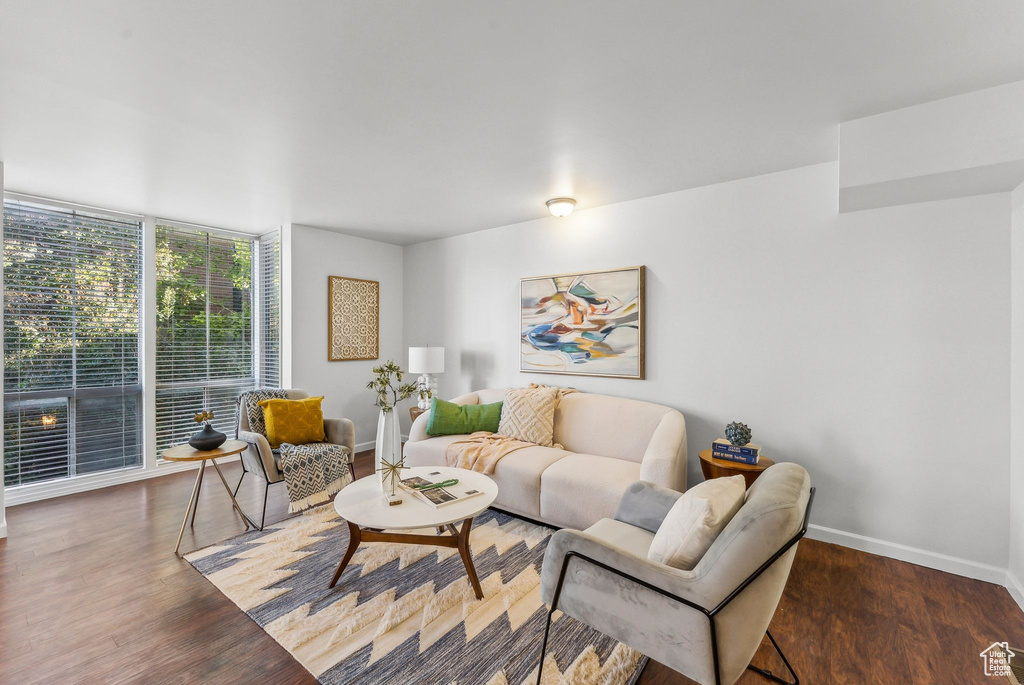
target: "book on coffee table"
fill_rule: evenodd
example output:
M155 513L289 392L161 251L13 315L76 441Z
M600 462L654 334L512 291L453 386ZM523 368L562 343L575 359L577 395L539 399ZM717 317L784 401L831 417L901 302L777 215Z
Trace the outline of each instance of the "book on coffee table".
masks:
M424 477L416 476L400 480L400 486L431 506L437 508L468 499L483 493L479 489L459 483L445 485L447 481L440 472L433 472Z

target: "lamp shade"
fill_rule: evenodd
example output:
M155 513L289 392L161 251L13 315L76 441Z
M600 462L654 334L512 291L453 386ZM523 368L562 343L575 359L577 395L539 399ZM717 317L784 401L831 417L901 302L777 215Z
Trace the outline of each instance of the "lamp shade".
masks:
M438 374L444 372L444 347L409 347L409 359L408 372L415 374Z

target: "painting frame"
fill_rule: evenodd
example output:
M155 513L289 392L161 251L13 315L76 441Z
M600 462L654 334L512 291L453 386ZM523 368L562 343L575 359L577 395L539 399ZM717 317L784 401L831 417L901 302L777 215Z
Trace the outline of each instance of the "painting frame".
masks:
M646 268L643 264L625 267L589 270L520 278L520 331L519 372L528 373L627 379L632 380L644 380L646 376L645 360L646 314L645 286L646 282ZM635 373L610 373L595 371L553 370L533 368L527 368L524 351L524 331L526 330L524 304L524 287L530 282L548 280L584 277L589 275L612 274L622 272L636 272L637 304L637 357Z
M380 317L380 281L330 275L328 279L328 340L328 361L366 361L379 359ZM367 356L365 352L369 351L369 341L357 341L347 346L362 348L365 353L344 354L345 342L337 343L339 337L343 339L344 333L338 328L345 325L365 326L370 323L367 316L372 315L373 341L373 356ZM344 304L340 299L345 281L349 284L372 284L372 288L356 285L355 287L366 292L361 294L366 295L372 292L372 307L370 297L362 303L364 311L359 312L359 317L350 316L348 320L342 320L344 313L340 311Z

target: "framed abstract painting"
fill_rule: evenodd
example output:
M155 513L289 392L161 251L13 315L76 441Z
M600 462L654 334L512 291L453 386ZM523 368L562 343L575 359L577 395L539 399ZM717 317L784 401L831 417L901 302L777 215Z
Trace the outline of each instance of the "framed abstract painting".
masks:
M329 276L328 361L373 360L379 357L379 282L375 281L334 276Z
M644 265L618 269L555 275L521 279L521 323L520 370L524 372L549 373L644 379L644 304L645 270Z

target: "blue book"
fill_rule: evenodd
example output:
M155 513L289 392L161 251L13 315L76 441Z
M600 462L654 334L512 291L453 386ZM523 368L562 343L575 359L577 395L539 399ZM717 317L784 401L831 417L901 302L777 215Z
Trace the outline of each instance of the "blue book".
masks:
M725 452L721 452L717 450L712 450L712 457L716 459L752 465L756 465L758 463L759 457L754 457Z
M723 438L714 440L712 448L717 451L756 458L760 453L761 446L750 443L744 446L739 446L735 445Z

